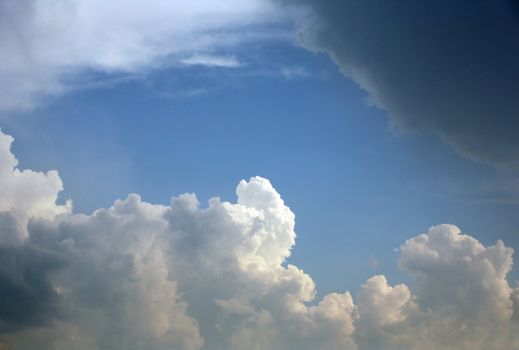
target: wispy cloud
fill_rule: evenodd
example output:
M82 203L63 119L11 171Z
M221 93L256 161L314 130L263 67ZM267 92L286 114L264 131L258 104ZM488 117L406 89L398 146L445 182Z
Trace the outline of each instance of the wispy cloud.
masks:
M305 67L298 66L290 67L285 67L287 66L280 68L280 73L282 77L288 80L297 79L303 79L308 78L312 75L311 74Z
M194 65L210 67L235 68L239 67L243 65L243 63L239 61L236 57L232 56L203 55L196 55L180 60L180 63L187 65Z
M177 0L128 1L116 0L108 3L100 0L54 1L50 4L40 0L17 2L0 0L0 56L0 111L30 108L49 95L59 96L71 88L81 84L81 75L86 72L99 72L107 75L136 74L168 66L180 61L187 65L197 64L213 67L237 67L241 64L236 57L217 54L219 50L225 48L227 52L266 33L272 37L283 35L268 25L284 22L284 15L267 0L229 0L217 2L202 0L188 2Z

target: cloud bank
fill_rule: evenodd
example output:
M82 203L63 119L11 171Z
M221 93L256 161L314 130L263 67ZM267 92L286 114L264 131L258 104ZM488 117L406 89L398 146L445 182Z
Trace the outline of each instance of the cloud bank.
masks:
M355 81L368 92L370 102L389 112L394 126L409 131L425 131L435 134L461 154L471 159L497 167L519 170L519 14L517 0L475 1L449 0L421 2L409 0L396 2L379 0L367 1L306 0L302 1L278 0L282 4L307 6L310 10L300 22L302 44L311 50L328 53L344 73Z
M5 111L31 108L44 97L58 95L85 83L84 75L90 73L115 73L134 74L153 69L166 67L184 60L190 61L194 57L212 57L212 65L236 66L238 62L214 58L218 52L266 35L275 36L271 31L259 29L261 25L271 25L280 21L280 16L268 0L228 0L216 2L207 0L183 1L154 0L145 2L136 0L120 0L107 2L98 0L31 0L18 2L6 0L0 0L0 81L0 111Z
M506 278L512 264L512 250L499 241L489 248L452 225L440 225L404 243L400 248L399 263L414 281L413 288L402 284L390 285L385 276L374 276L362 285L356 297L348 293L331 293L316 303L314 282L304 271L286 262L295 244L295 216L267 179L255 177L237 184L237 203L224 202L217 198L210 199L207 207L202 207L193 193L174 197L168 206L146 203L136 193L90 215L72 213L70 206L56 205L56 196L62 188L57 172L41 173L18 169L16 160L9 150L13 138L0 133L0 185L0 213L0 339L8 349L212 349L312 349L334 350L343 349L436 349L507 350L518 347L519 289L511 288Z

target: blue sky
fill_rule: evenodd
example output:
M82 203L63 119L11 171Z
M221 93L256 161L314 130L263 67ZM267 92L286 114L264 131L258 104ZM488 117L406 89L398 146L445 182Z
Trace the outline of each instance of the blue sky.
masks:
M519 21L508 0L499 0L500 5L443 1L422 7L409 0L394 6L384 2L260 0L195 1L191 2L154 0L146 7L136 0L106 4L96 1L11 3L0 0L0 125L0 348L89 349L267 350L379 350L484 349L509 350L518 346L519 272L513 265L513 251L519 249L519 166L517 77Z
M141 78L99 88L89 88L72 93L6 121L4 129L15 137L14 151L24 168L41 170L58 169L65 185L61 200L73 199L75 211L89 213L100 207L109 207L116 198L124 199L129 193L139 193L147 202L168 204L172 196L187 192L195 192L203 204L214 195L233 202L235 185L239 180L258 175L270 179L297 216L298 243L289 261L303 268L317 281L320 293L356 288L373 273L383 273L398 283L405 277L399 272L395 250L408 238L440 223L455 223L488 245L501 238L509 244L517 244L517 204L507 203L497 187L503 177L483 165L476 164L457 155L439 141L426 135L406 134L391 129L386 113L366 101L367 94L352 81L344 77L326 55L311 53L288 42L262 42L263 47L254 49L255 62L237 68L199 67L163 69ZM294 67L302 73L293 77L285 77L278 67ZM193 96L182 96L185 87L207 90ZM249 51L244 47L245 60Z

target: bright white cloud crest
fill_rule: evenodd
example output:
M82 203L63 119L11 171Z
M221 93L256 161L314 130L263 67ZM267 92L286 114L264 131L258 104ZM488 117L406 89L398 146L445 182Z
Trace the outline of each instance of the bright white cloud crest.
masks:
M18 162L10 151L10 147L13 140L11 136L3 134L0 130L0 212L3 218L0 222L3 233L0 237L0 243L20 241L26 238L27 232L25 228L30 217L52 219L59 214L69 213L70 203L64 206L55 204L58 194L63 188L61 179L56 171L50 171L46 174L27 170L21 171L17 168Z
M510 349L519 347L514 303L518 292L510 287L506 279L512 263L512 250L501 243L486 247L454 226L440 225L404 243L400 250L400 265L415 279L415 288L402 284L390 286L384 276L371 277L354 298L348 293L331 293L314 305L315 284L301 269L285 263L295 243L295 217L268 180L258 177L238 183L238 203L223 202L217 198L210 199L208 207L201 207L193 194L185 194L174 198L169 206L146 203L134 194L90 215L72 213L70 207L57 205L56 198L62 187L57 172L41 173L18 170L16 160L10 151L11 137L0 133L0 285L3 289L0 304L0 325L3 341L9 349L216 349L368 349ZM24 218L13 226L13 218Z

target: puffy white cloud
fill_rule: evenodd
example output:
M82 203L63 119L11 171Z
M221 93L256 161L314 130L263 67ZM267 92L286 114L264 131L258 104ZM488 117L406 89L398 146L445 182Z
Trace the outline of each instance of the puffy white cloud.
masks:
M505 246L502 241L498 241L494 246L485 247L473 237L461 234L458 227L450 225L441 225L430 229L428 233L409 240L402 246L400 262L403 268L411 274L416 279L417 297L421 306L433 309L448 308L451 313L454 309L461 317L472 320L483 316L493 323L510 318L512 312L511 289L506 278L512 266L512 258L513 250ZM444 287L449 284L451 288Z
M507 276L512 266L512 249L505 246L501 240L492 246L486 247L472 237L461 233L458 227L451 225L441 225L432 228L426 233L407 241L401 248L400 265L413 276L416 284L415 297L421 313L415 316L420 322L417 331L424 335L418 348L431 349L441 347L455 349L510 349L519 347L518 324L513 319L515 291L508 285Z
M96 72L101 73L134 73L167 66L183 60L189 62L195 57L213 57L211 65L237 66L235 61L215 59L214 53L221 49L234 47L242 43L257 39L262 35L277 35L270 32L263 32L258 29L258 25L280 21L281 16L267 0L228 0L216 2L207 0L186 1L176 0L128 1L70 0L32 0L20 2L0 0L0 81L0 111L32 107L41 97L61 94L69 89L85 83L85 79L75 82L82 73Z
M425 350L442 348L458 350L481 349L511 349L519 347L519 338L517 334L519 325L513 316L516 291L510 287L506 278L512 263L512 249L505 246L500 240L494 246L486 247L471 236L462 234L455 225L441 225L430 228L428 232L407 241L400 249L400 264L413 278L415 291L412 293L408 287L402 284L391 287L384 276L373 276L361 289L358 296L359 319L357 323L357 339L361 348L370 349L406 349Z
M25 228L29 217L51 219L60 214L68 213L70 209L70 203L66 205L56 205L57 195L63 188L61 179L56 171L50 171L45 174L28 170L21 171L17 167L18 161L10 151L11 144L13 140L11 136L3 134L0 130L0 214L0 225L4 234L0 235L0 243L13 242L26 238L27 233Z
M202 207L193 193L174 198L168 206L143 202L136 193L108 208L96 210L92 215L74 214L68 208L54 204L61 186L60 177L17 170L17 162L8 149L13 139L0 133L0 154L3 160L0 178L0 194L7 194L21 186L38 189L26 198L3 196L0 214L0 328L1 339L9 349L173 349L192 350L267 349L350 350L399 349L422 350L445 348L457 350L509 349L518 348L517 290L510 287L506 279L512 263L512 250L500 242L488 248L450 224L438 226L404 243L400 249L400 265L414 280L412 287L401 284L390 286L385 276L374 276L362 285L355 298L349 292L329 294L315 304L315 283L304 271L286 262L295 243L295 216L268 180L256 176L237 185L237 203L223 202L217 198L211 199L207 207ZM27 234L13 244L11 238L21 225ZM16 221L15 212L24 214L24 221Z
M357 338L363 348L372 349L390 349L393 344L403 345L408 342L409 331L407 325L410 315L414 312L416 307L411 292L407 286L403 284L397 285L393 287L388 284L385 276L379 275L371 278L362 286L358 294L357 298L359 313L359 318L357 321Z

